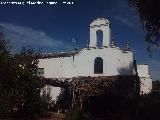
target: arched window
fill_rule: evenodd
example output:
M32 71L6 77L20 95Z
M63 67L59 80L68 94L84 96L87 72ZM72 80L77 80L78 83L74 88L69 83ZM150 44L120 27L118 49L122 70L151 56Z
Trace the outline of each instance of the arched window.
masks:
M99 48L103 46L103 31L102 30L98 30L97 32L96 30L97 40L97 47L99 47Z
M103 73L103 59L101 57L97 57L94 62L94 72L95 74L99 74Z

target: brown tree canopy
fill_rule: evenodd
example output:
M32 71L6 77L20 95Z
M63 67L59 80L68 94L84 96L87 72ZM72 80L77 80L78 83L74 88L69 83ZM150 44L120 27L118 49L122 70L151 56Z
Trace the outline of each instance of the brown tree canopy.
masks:
M136 9L136 11L140 18L140 20L143 26L146 31L146 35L145 39L149 44L148 51L152 46L156 46L159 47L160 45L160 11L159 13L160 9L160 0L128 0L129 4L130 5Z

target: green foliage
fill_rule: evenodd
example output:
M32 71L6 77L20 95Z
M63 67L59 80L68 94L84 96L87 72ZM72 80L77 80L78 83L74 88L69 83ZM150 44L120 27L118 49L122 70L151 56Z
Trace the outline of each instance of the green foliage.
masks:
M40 112L40 106L41 102L40 95L40 91L43 85L39 77L36 75L36 71L38 63L38 59L36 59L36 58L38 54L33 51L35 50L23 48L19 54L17 54L14 56L15 70L16 75L14 89L15 101L14 105L17 109L16 114L17 116L21 115L22 117L27 116L32 116L36 113Z
M90 117L89 116L84 110L77 106L75 106L69 110L66 114L65 120L90 120Z
M65 113L65 110L70 108L72 99L70 95L70 92L68 87L66 87L66 88L61 90L61 94L59 95L58 100L56 104L58 109L61 109L63 113L64 111Z
M8 45L6 41L6 39L3 33L2 28L0 30L0 117L1 117L5 116L8 111L9 113L12 107L11 101L13 101L12 98L13 94L12 89L12 87L9 87L12 85L12 81L13 79L14 73L12 73L13 69L13 63L11 54L9 53L9 49Z
M130 5L134 7L136 10L136 11L140 18L140 20L142 24L146 30L146 40L149 44L148 49L149 51L151 47L156 45L157 46L159 47L160 45L160 31L159 33L160 29L160 1L158 0L128 0Z
M8 43L7 43L2 31L0 33L0 85L0 118L8 117L12 116L16 117L28 119L34 116L42 111L44 107L44 103L45 102L41 101L40 94L41 88L43 87L43 83L40 77L37 76L36 73L38 62L38 60L39 52L36 52L32 49L28 48L24 48L18 53L14 55L11 55L9 50Z

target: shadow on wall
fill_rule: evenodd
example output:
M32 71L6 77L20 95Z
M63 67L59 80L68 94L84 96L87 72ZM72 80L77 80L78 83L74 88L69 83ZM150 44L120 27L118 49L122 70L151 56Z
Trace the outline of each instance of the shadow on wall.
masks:
M136 69L136 63L135 60L132 64L132 62L130 62L128 67L119 68L118 71L119 75L135 75L135 74L137 70Z

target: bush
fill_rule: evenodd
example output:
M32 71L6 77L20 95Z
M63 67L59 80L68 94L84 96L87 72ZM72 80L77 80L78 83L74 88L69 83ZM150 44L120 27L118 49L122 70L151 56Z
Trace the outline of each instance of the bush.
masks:
M90 120L89 114L82 109L78 106L75 106L69 110L66 114L65 120Z

